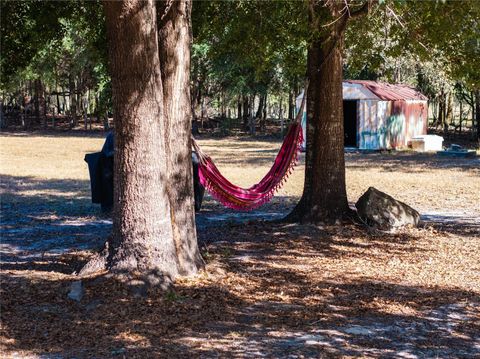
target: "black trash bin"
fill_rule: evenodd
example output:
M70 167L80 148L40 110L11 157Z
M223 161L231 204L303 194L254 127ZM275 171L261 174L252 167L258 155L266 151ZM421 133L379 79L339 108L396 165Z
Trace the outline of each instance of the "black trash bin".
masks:
M112 210L113 206L113 169L114 143L113 134L111 131L107 136L105 142L101 151L96 153L88 154L85 156L85 160L88 164L90 179L92 198L92 203L99 203L103 212L108 212Z
M113 132L109 132L101 151L84 156L88 165L90 178L92 199L92 203L100 204L103 212L110 212L113 207L113 171L114 149L114 137ZM193 174L193 179L195 206L195 211L200 211L205 190L200 181L198 170L199 160L197 155L194 151L192 154Z
M200 164L199 158L196 152L192 152L193 177L194 187L195 212L196 211L200 211L204 195L205 190L204 186L200 183L199 170L199 162Z

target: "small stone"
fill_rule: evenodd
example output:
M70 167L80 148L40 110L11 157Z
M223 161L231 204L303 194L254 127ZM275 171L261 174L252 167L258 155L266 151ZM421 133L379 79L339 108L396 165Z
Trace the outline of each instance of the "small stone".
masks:
M325 339L325 337L320 335L304 335L298 338L299 341L304 341L304 344L308 346L317 345L322 345L326 344Z
M98 299L94 300L85 306L85 309L88 311L93 311L97 309L102 303L102 301Z
M345 333L356 335L363 335L367 336L372 334L371 330L368 329L363 327L357 326L353 326L346 329L345 328Z
M414 226L418 226L420 219L420 215L416 210L404 203L395 199L387 194L378 190L371 186L359 199L355 205L359 216L370 225L383 229L389 230L395 228L409 225Z
M410 359L414 359L418 358L418 356L409 352L405 350L401 351L400 351L396 353L395 353L397 357L401 358Z
M115 356L125 354L126 352L126 348L122 348L124 347L120 348L115 348L111 350L111 354Z
M80 302L83 296L84 292L83 288L82 283L81 281L76 281L72 283L70 287L70 292L68 293L68 297L73 300Z

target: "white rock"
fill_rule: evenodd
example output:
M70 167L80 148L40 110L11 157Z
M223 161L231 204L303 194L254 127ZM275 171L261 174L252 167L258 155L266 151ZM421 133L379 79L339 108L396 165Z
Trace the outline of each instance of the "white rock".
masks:
M353 326L344 330L345 333L356 335L371 335L372 333L372 331L366 328L358 326Z
M83 286L81 281L76 281L72 283L70 287L70 292L68 293L68 297L73 300L80 302L83 296L84 292Z

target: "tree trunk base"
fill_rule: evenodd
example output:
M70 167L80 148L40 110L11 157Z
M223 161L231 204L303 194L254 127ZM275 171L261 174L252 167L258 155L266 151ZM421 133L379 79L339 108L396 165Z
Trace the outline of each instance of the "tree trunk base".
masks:
M118 268L117 263L114 258L111 248L111 237L109 237L105 244L103 249L93 255L77 274L80 277L85 277L97 274L106 274L114 277L131 289L134 295L143 297L147 296L149 288L153 288L163 290L168 290L172 287L174 278L177 276L177 273L170 273L166 270L162 270L160 266L153 268L146 268L141 270L138 268ZM131 262L135 262L134 258ZM124 264L125 260L121 262Z
M86 276L94 274L101 272L107 271L107 265L110 254L109 245L111 238L109 237L105 243L103 249L97 253L93 255L77 274L79 276Z
M357 212L349 207L348 205L341 209L337 208L334 212L329 208L314 208L314 206L306 206L303 197L297 205L282 221L286 223L315 224L313 225L331 225L345 223L359 223L359 218Z

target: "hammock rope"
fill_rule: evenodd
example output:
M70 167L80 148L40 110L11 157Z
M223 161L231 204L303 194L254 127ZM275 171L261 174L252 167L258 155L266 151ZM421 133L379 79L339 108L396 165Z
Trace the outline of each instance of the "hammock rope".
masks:
M192 136L192 144L199 158L199 175L201 183L214 198L225 206L237 210L246 211L254 209L271 200L274 195L283 185L295 167L303 139L301 120L305 103L305 95L294 122L291 124L286 136L271 168L265 176L256 184L248 188L243 188L235 185L223 176L215 165L212 159L201 150L198 144Z

